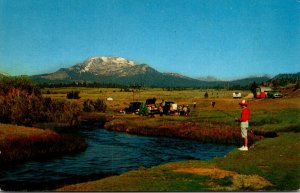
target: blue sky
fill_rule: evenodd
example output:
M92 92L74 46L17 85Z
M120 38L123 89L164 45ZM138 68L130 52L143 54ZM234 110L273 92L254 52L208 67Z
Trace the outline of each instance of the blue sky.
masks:
M64 67L69 67L95 56L117 56L124 57L139 63L145 63L162 72L175 72L192 77L205 76L214 76L221 79L231 79L254 75L286 73L300 72L300 0L294 0L0 0L0 71L15 75L25 74L29 75L52 72Z

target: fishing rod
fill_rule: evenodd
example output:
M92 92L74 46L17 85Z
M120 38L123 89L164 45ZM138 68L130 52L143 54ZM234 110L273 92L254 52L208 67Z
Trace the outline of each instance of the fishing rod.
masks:
M217 111L218 111L232 118L236 119L237 118L232 115L224 111L217 108L216 107ZM251 127L250 129L250 133L253 134L254 138L256 136L254 131ZM253 145L254 147L254 144Z

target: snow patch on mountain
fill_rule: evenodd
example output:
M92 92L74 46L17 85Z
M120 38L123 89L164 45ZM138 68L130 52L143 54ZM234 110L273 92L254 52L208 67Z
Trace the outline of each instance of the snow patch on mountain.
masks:
M100 56L102 57L93 57L86 60L67 69L70 71L81 74L86 74L88 73L99 76L103 75L106 76L126 76L140 73L140 71L145 71L148 69L141 69L142 65L138 64L133 61L120 57L118 57Z
M89 72L101 74L107 73L109 71L114 72L122 70L124 68L132 67L133 66L138 65L134 62L121 57L108 57L102 56L104 57L94 57L87 60L82 63L81 63L70 68L71 70L75 70L79 72L80 73Z
M92 60L84 67L85 68L81 70L81 72L85 72L89 71L92 64Z

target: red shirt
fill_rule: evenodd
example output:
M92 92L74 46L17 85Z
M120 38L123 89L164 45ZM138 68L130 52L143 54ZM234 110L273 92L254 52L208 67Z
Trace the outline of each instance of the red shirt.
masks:
M250 111L247 107L243 109L241 115L240 119L239 120L240 122L244 122L249 120L250 116Z

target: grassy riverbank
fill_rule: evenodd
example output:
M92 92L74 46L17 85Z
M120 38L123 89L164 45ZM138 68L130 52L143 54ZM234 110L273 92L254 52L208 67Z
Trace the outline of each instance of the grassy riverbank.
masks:
M300 185L299 150L299 133L282 133L279 137L267 139L257 142L255 147L246 152L235 150L223 158L217 158L210 161L203 161L193 160L166 164L150 168L143 168L120 175L90 182L67 186L57 190L60 191L233 191L256 190L298 190Z
M175 119L171 120L171 119L166 120L165 118L158 118L150 120L146 118L142 117L136 118L128 118L123 118L115 119L105 124L105 128L109 130L121 132L125 132L131 134L135 134L149 136L160 136L174 138L180 138L199 141L202 142L211 143L228 144L239 145L242 143L240 135L240 131L235 127L225 123L219 122L208 121L202 122L194 122L186 120L179 121ZM267 132L263 132L259 135L249 134L249 143L250 145L263 138L263 134Z
M300 147L299 140L300 120L298 119L300 112L299 105L300 97L294 97L292 98L257 100L250 100L251 118L251 127L256 133L260 134L269 132L270 136L266 135L262 140L256 141L254 145L246 152L235 150L226 156L208 161L192 160L166 164L150 168L141 168L137 170L95 181L62 187L59 191L230 191L263 190L275 191L282 190L298 190L300 187ZM238 135L240 127L233 122L233 117L238 117L240 113L240 109L237 100L229 99L214 99L217 103L216 107L212 108L209 104L211 100L202 99L197 101L197 108L192 110L191 115L187 117L173 117L169 116L152 118L127 115L113 114L113 120L105 126L109 129L131 133L149 135L163 135L168 134L168 137L183 137L178 135L183 130L182 134L189 137L202 136L201 132L205 133L210 132L217 136L224 137L232 135ZM274 138L273 132L276 132L278 136ZM209 138L215 138L210 135Z
M61 135L53 131L29 127L20 126L5 124L0 124L0 165L12 164L17 162L21 162L34 159L45 159L82 151L86 149L87 145L84 139L68 135Z

